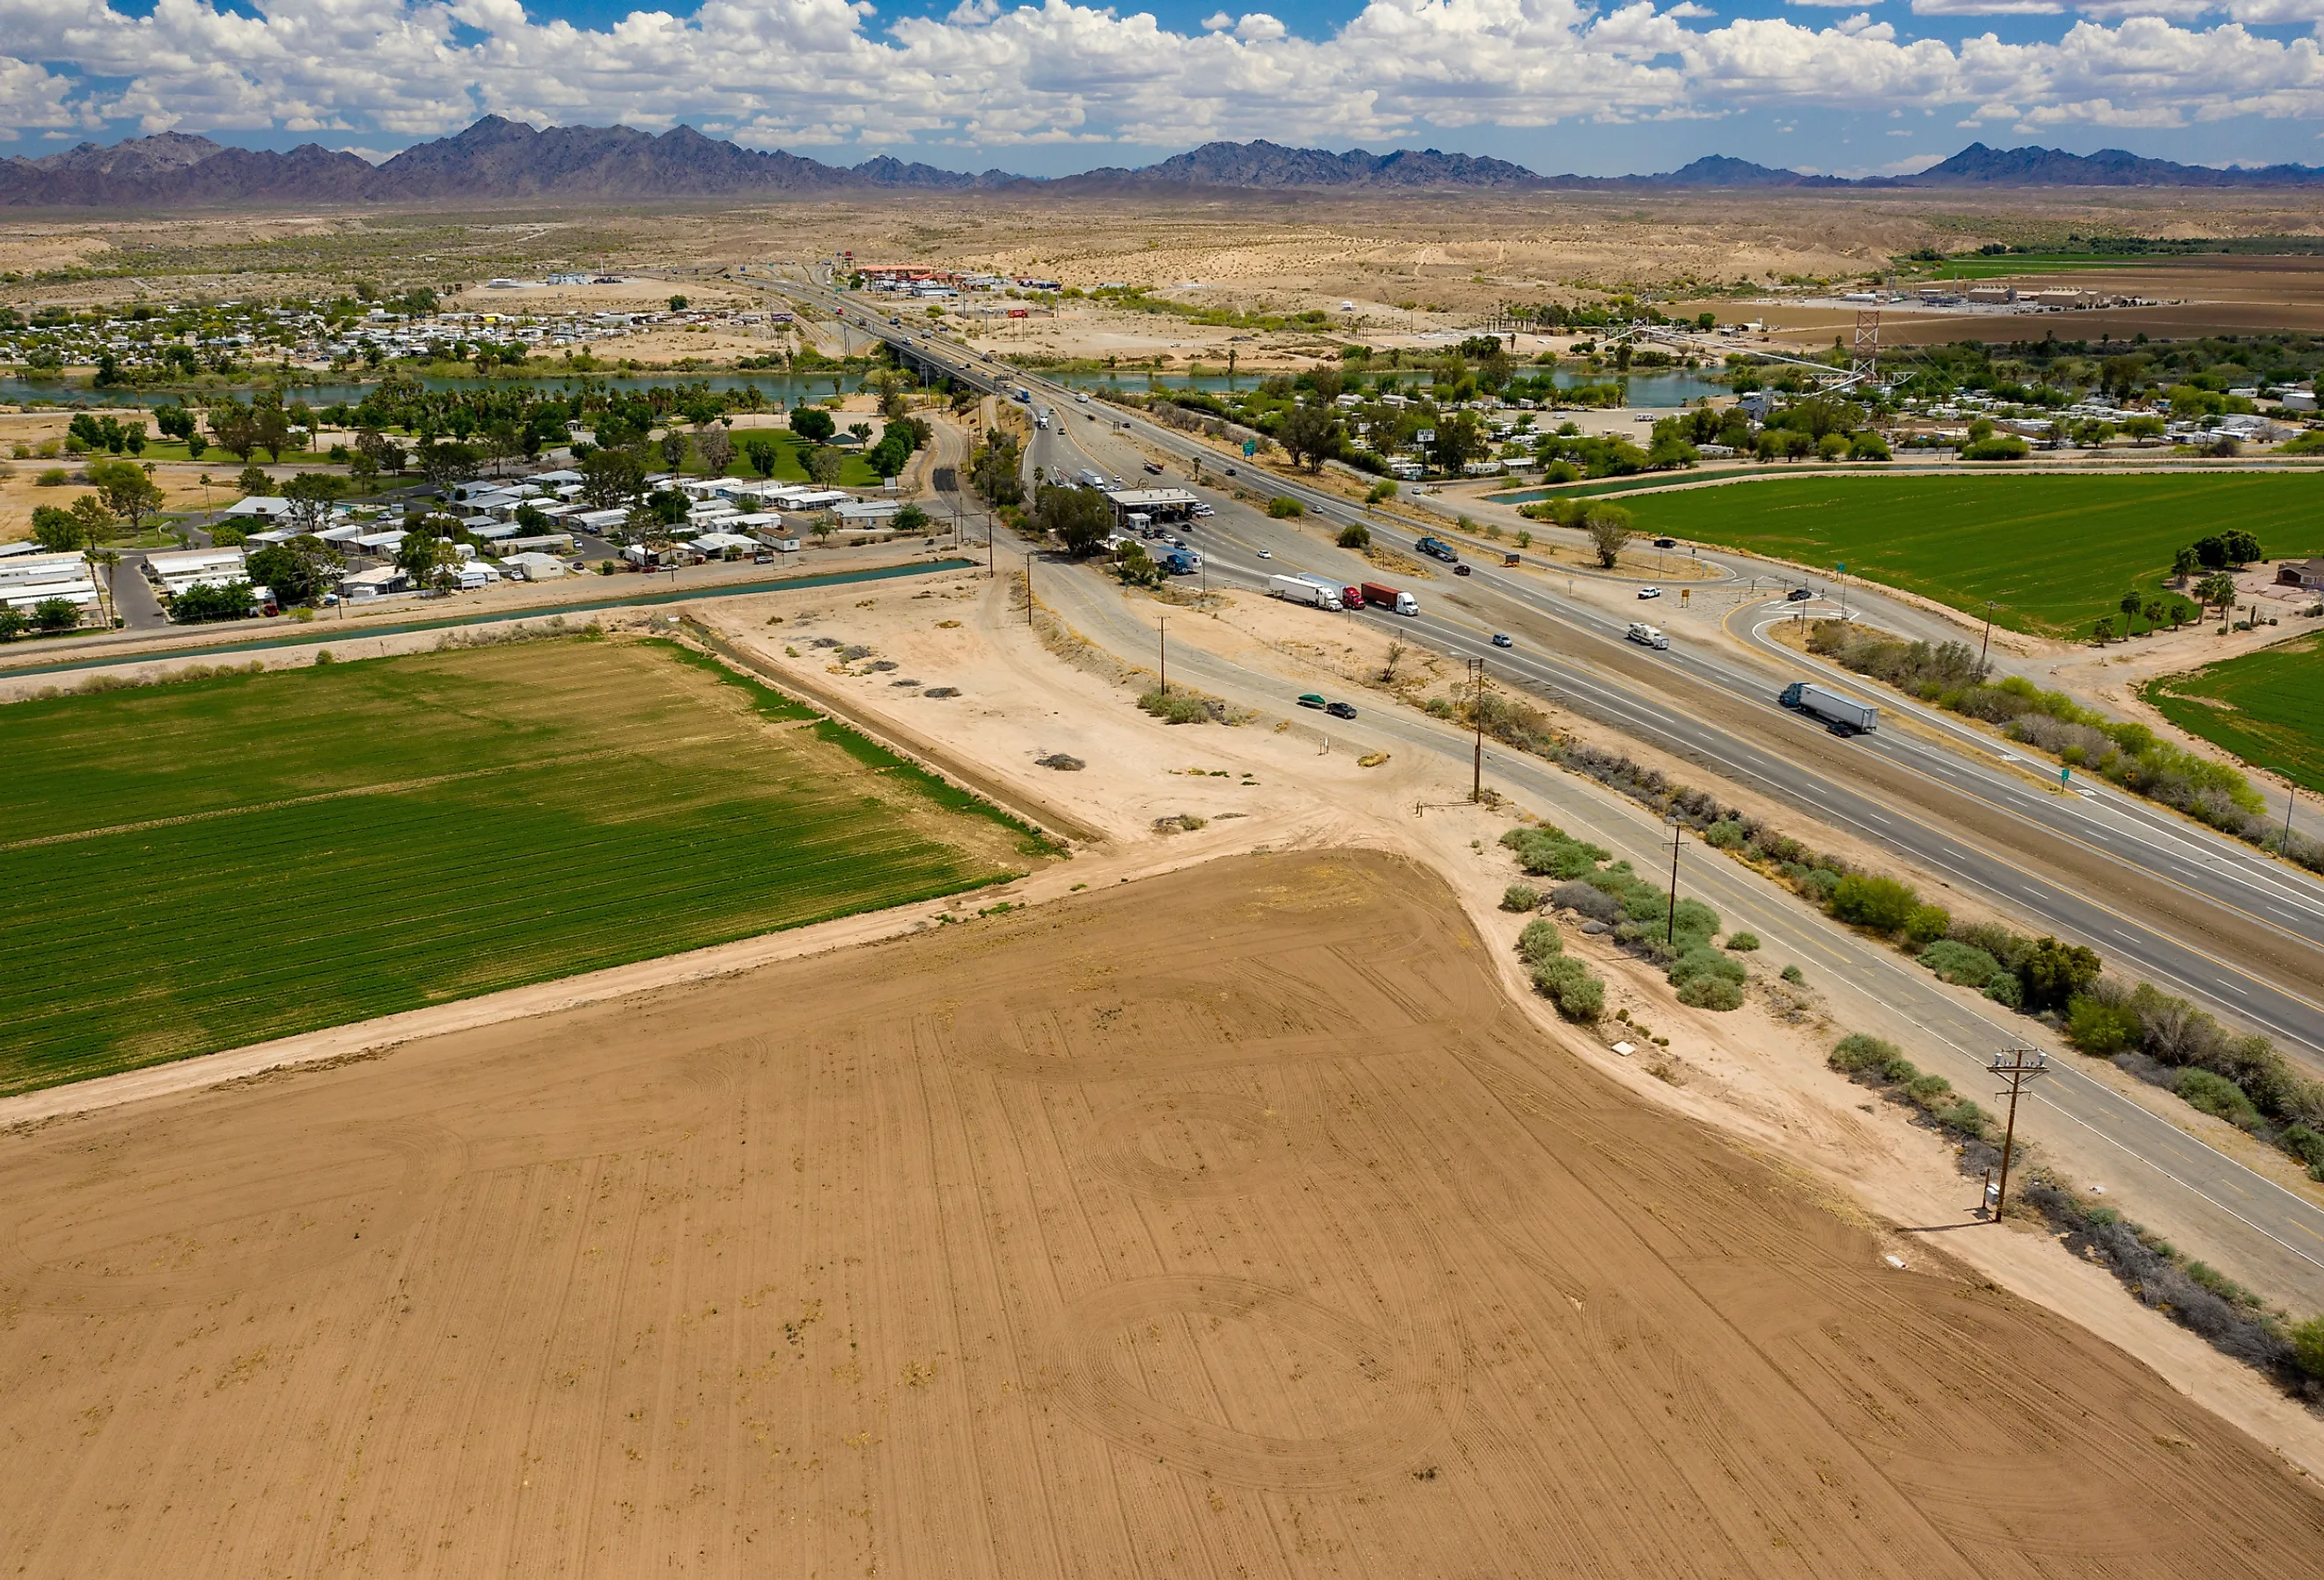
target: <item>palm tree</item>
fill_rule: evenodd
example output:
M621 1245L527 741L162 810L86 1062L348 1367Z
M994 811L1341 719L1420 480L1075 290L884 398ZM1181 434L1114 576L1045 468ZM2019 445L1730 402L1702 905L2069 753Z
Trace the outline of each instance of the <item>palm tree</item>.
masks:
M117 616L113 596L115 572L121 559L120 554L115 550L93 547L87 551L86 558L92 568L92 579L99 587L101 609L109 626Z

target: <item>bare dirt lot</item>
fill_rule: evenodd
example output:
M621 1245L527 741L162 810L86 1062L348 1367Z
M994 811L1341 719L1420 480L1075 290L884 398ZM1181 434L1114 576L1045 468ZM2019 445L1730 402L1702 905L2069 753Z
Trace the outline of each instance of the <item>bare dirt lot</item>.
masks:
M900 941L54 1126L11 1140L0 1162L0 1356L12 1382L0 1409L15 1469L0 1498L0 1541L26 1574L1458 1574L1975 1575L2312 1573L2324 1499L2121 1354L1920 1249L1904 1271L1856 1215L1593 1073L1504 1000L1480 943L1438 879L1391 856L1328 852L1240 860Z

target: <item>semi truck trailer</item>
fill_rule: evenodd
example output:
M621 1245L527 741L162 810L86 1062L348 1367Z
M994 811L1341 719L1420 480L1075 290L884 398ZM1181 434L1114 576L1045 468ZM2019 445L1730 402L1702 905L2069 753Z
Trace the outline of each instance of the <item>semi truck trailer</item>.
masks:
M1780 705L1820 720L1839 733L1868 734L1877 732L1879 711L1877 706L1863 703L1812 683L1795 682L1785 688L1778 698Z
M1368 581L1360 586L1366 603L1372 606L1387 609L1402 615L1416 615L1419 612L1417 602L1412 595L1381 584Z
M1298 577L1277 575L1269 577L1268 589L1270 596L1312 607L1338 610L1342 607L1341 596L1336 589Z

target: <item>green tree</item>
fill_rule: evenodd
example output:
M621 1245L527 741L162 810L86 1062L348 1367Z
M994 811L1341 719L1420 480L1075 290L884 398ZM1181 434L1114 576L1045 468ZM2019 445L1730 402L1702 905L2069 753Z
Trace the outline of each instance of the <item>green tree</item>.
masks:
M254 584L267 586L281 606L311 605L336 580L336 573L343 562L334 549L311 535L301 535L256 551L247 560L247 570Z
M1320 401L1296 406L1283 415L1274 435L1293 457L1312 473L1319 473L1325 459L1337 453L1341 427L1337 411Z
M12 606L0 605L0 644L19 639L28 624L23 613Z
M219 447L232 454L239 460L246 462L261 446L258 424L251 409L235 402L228 401L210 411L209 423L213 436Z
M238 580L230 583L198 582L173 596L169 611L171 621L180 624L197 624L246 617L255 611L255 600L251 583Z
M783 449L771 439L753 436L744 439L740 448L752 471L762 479L771 477L779 464Z
M1483 457L1488 449L1482 424L1475 412L1462 411L1439 415L1428 449L1432 463L1442 472L1452 476L1461 475L1468 462Z
M828 488L836 484L844 467L844 458L840 451L828 446L817 445L809 451L806 458L806 467L811 479L819 486Z
M645 467L634 453L626 449L601 448L594 450L582 461L582 498L595 510L626 508L641 497L644 490Z
M46 551L62 553L79 548L81 541L81 526L70 510L55 506L42 505L34 507L32 522L33 540Z
M477 452L468 445L454 441L440 441L424 447L418 457L420 473L439 495L447 495L454 484L475 472L478 461Z
M822 444L831 439L836 432L836 426L831 413L819 406L801 405L793 411L789 420L789 426L792 432L810 443Z
M78 530L80 546L86 550L92 551L114 532L118 523L100 494L87 494L76 500L70 511Z
M1368 528L1360 522L1343 526L1337 537L1337 545L1344 549L1361 550L1370 547L1372 537Z
M896 531L908 532L920 531L927 527L930 521L928 513L916 503L907 503L899 511L891 524Z
M689 298L683 294L673 294L668 300L669 311L678 312L686 310L689 304Z
M1101 491L1081 486L1048 485L1041 489L1035 509L1035 526L1054 538L1076 558L1088 556L1101 547L1112 530L1111 506Z
M1582 525L1603 568L1612 568L1632 538L1630 512L1621 506L1592 502L1586 508Z
M290 502L290 516L300 534L319 533L328 517L329 507L346 493L346 483L336 475L301 471L283 485L282 496Z
M80 613L78 606L70 598L52 597L41 600L33 605L31 621L39 631L51 633L75 628L79 624Z

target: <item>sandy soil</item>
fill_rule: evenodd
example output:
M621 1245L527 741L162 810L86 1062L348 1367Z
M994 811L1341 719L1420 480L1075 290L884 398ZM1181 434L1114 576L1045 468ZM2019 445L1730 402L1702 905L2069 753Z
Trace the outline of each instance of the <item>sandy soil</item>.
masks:
M1245 859L896 943L58 1126L11 1144L1 1160L8 1438L29 1446L0 1503L8 1548L39 1575L850 1573L1324 1573L2306 1575L2324 1531L2324 1498L2119 1353L1918 1244L1905 1253L1849 1207L1602 1079L1507 1000L1454 896L1427 870L1386 856L1340 851Z

